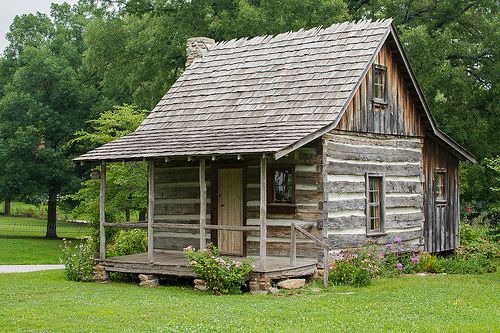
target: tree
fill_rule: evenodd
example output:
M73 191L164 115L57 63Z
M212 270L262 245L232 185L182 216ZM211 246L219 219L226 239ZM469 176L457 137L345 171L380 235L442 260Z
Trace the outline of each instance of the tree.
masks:
M71 158L74 154L68 147L67 143L78 129L82 128L86 120L95 117L106 104L100 97L95 82L81 60L83 49L82 27L91 17L92 12L99 13L98 9L88 7L87 1L82 1L80 6L52 5L51 17L42 14L17 16L7 37L10 43L3 57L15 65L11 78L3 87L4 95L0 101L1 133L0 152L6 156L10 156L9 164L13 165L2 176L2 191L12 194L12 189L19 193L19 188L15 188L11 184L22 184L22 190L31 194L46 195L48 199L47 238L56 238L56 209L58 196L70 184L74 184L75 173Z
M125 221L130 221L130 214L132 210L138 211L142 217L147 207L147 166L145 162L128 162L126 163L112 163L107 166L106 205L106 217L108 221L114 221L125 214ZM134 106L128 105L123 105L102 113L99 118L87 122L90 128L86 131L78 131L70 144L80 151L86 151L121 137L135 130L140 124L147 114L147 110L141 110ZM67 198L78 202L77 209L80 213L87 214L93 221L98 221L100 181L96 176L82 183L82 188L76 193ZM92 174L100 173L100 167L90 169Z

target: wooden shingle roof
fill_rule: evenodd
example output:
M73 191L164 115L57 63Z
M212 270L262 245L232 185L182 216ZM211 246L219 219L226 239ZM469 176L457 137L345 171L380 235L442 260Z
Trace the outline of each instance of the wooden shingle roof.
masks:
M317 28L277 35L235 40L217 43L187 68L135 132L80 156L75 160L118 160L181 156L262 153L278 153L302 139L337 121L391 30L391 20L373 21L364 21L336 24L327 28Z

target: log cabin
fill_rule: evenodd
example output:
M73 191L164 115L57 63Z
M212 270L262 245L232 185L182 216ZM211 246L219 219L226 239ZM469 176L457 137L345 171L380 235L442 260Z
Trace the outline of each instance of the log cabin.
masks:
M100 232L100 262L110 271L187 276L192 276L181 250L189 245L203 249L211 242L225 255L239 258L250 257L255 259L253 275L273 279L313 274L330 256L343 249L362 246L368 242L383 244L397 238L423 251L436 252L452 250L458 246L459 196L458 166L460 160L475 161L474 157L437 127L399 40L391 20L347 22L328 27L217 43L212 39L201 37L188 39L186 69L136 131L76 158L80 161L101 163ZM148 162L148 223L106 223L105 218L106 162L143 160ZM110 258L105 258L105 230L109 227L146 227L148 234L148 252L142 254Z

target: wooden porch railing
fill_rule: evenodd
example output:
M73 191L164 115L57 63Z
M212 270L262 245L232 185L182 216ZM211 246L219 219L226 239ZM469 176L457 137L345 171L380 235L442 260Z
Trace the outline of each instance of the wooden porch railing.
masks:
M329 257L329 252L332 248L321 239L313 235L292 221L291 226L291 232L290 255L290 266L296 266L296 257L297 249L296 251L297 243L297 238L296 236L298 231L307 237L312 240L318 245L322 247L324 251L324 263L323 278L324 286L327 287L328 285L328 279L329 265L330 265L328 257Z

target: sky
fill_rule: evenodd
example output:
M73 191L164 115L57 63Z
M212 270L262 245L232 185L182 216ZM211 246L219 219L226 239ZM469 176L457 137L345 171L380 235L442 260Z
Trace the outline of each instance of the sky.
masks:
M60 3L67 2L74 5L78 0L0 0L0 52L1 54L8 44L5 36L16 15L40 12L48 14L50 13L50 3Z

